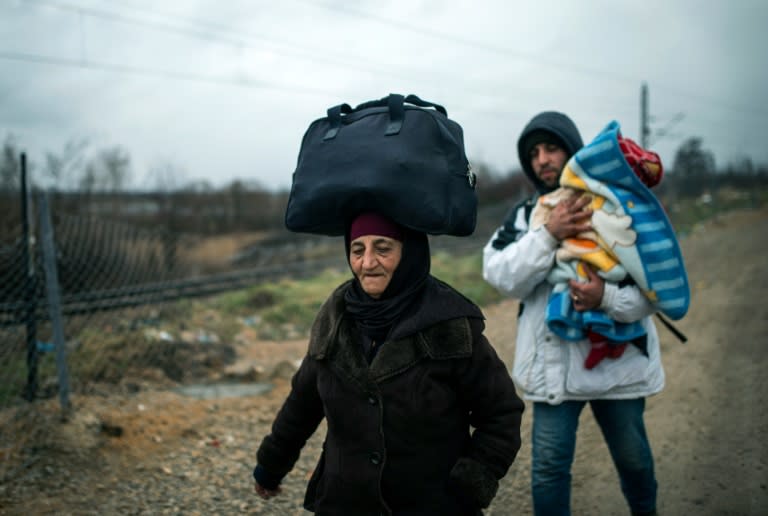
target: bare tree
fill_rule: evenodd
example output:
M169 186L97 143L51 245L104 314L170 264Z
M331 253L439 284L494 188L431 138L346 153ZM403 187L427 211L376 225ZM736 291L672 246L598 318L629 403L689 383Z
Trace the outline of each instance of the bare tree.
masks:
M92 159L88 162L79 181L80 188L86 193L97 191L115 193L126 188L131 176L131 160L129 155L120 145L102 150Z
M126 188L131 178L131 160L129 154L121 146L116 146L104 150L100 152L98 158L101 162L104 168L105 178L107 182L107 190L114 192L122 190Z
M151 166L145 182L146 182L149 189L166 193L179 190L181 185L185 183L186 172L182 167L168 160L159 160Z
M163 264L167 274L173 274L177 265L177 251L180 235L180 208L177 203L178 195L185 173L181 167L169 161L162 161L153 166L150 170L150 180L154 182L158 209L158 222L164 233L163 244Z
M50 152L46 152L45 163L43 171L50 181L50 186L55 189L67 189L76 187L82 178L78 178L79 171L83 170L86 160L86 151L89 144L88 140L82 139L83 140L71 141L66 143L61 153L57 154Z
M18 189L20 185L19 176L20 178L20 152L17 147L17 144L13 135L8 135L3 143L2 152L0 155L0 190L5 191L12 191Z

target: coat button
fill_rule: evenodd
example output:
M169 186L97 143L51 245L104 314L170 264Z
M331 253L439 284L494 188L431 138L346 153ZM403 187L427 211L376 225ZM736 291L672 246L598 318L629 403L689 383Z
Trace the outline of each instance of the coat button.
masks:
M370 462L375 465L377 465L381 464L382 459L381 454L377 452L374 452L370 454Z
M377 404L377 400L374 396L370 395L368 398L368 403L372 405L376 405Z

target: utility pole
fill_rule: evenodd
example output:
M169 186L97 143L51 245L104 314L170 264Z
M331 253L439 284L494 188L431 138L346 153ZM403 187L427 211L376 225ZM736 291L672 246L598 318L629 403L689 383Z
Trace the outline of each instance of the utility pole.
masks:
M640 96L640 118L639 139L641 147L648 149L651 145L655 144L658 139L670 135L670 129L685 118L685 113L681 112L676 113L667 123L662 129L656 129L651 135L650 121L651 117L649 113L649 96L647 83L643 82L641 85Z
M640 146L647 149L648 143L648 139L650 135L648 107L648 86L644 81L641 86L640 111Z

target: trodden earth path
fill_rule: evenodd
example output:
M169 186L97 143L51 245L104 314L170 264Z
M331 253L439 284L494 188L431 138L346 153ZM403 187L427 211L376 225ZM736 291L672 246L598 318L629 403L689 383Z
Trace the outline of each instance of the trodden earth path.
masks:
M646 401L646 424L654 453L659 491L658 509L661 515L768 515L768 414L768 384L765 379L768 368L768 304L762 300L768 287L768 209L730 213L701 225L681 242L691 287L692 301L688 315L673 324L688 337L685 345L657 321L666 376L666 389ZM576 456L572 470L572 510L575 515L629 515L608 450L590 411L586 407L580 419ZM515 314L516 307L503 303L487 310L489 335L510 365L514 349L506 345L511 317L504 317L502 313ZM512 470L514 484L528 487L530 479L530 410L523 422L523 448ZM507 499L503 490L488 514L532 514L529 494L522 500Z
M4 428L14 429L13 438L0 437L0 464L13 464L0 475L0 514L182 514L186 515L233 514L301 515L304 488L318 455L323 433L322 426L308 443L296 467L285 480L282 495L266 503L255 496L250 475L256 449L288 391L289 365L304 356L305 342L253 342L238 349L244 359L258 361L264 368L277 366L273 390L263 395L202 400L148 388L122 397L76 396L74 414L67 424L59 422L56 400L42 401L6 417ZM702 225L681 241L692 291L692 301L688 316L674 324L689 338L685 345L659 323L667 388L647 401L646 422L655 457L659 487L659 513L665 515L768 515L768 409L768 388L764 380L768 359L768 304L763 301L768 291L768 209L734 212ZM609 454L588 408L581 416L573 475L572 509L575 515L629 515ZM522 426L523 446L486 515L531 515L530 487L530 410L526 410ZM516 301L508 300L485 308L488 337L510 366L514 350Z

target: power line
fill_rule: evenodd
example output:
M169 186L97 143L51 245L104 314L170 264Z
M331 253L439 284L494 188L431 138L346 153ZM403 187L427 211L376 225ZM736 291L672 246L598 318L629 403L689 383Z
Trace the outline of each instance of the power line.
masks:
M217 76L133 66L112 63L64 58L37 54L0 51L0 59L29 63L112 72L122 74L165 78L190 82L232 86L255 89L277 90L282 92L291 91L296 93L329 97L337 96L338 92L314 88L299 87L244 78ZM462 112L495 117L527 116L526 112L503 109L463 109ZM680 114L673 116L674 123L679 122ZM615 112L611 111L609 117L615 118ZM714 126L720 122L709 121ZM658 138L652 142L657 143Z
M390 68L383 69L369 66L361 66L362 58L354 57L354 63L328 57L328 53L319 56L298 45L287 44L262 35L239 35L227 26L198 19L133 7L129 9L184 22L189 27L183 27L166 22L149 21L111 11L77 5L66 1L46 0L35 0L51 7L78 13L81 19L85 16L139 26L161 32L178 34L241 48L245 47L260 48L246 38L255 38L270 45L289 46L291 50L273 50L276 54L315 62L324 62L350 69L400 78L406 78L404 74L396 73ZM366 18L404 30L448 41L454 44L474 47L547 66L569 69L595 76L607 76L606 71L598 71L549 60L543 60L535 56L512 51L504 48L422 27L358 10L311 0L294 0L332 11L342 12L354 16ZM102 62L93 64L90 68L117 70L127 74L129 69L139 74L243 86L255 81L238 78L227 78L122 65ZM662 86L656 86L678 95L721 106L730 110L755 116L756 112L754 108L747 109L701 96L692 95ZM28 54L11 57L16 60L32 60L61 64L70 60L46 56ZM618 78L635 82L634 78L613 74ZM295 91L306 91L307 88L286 87ZM224 35L224 31L235 33L234 37L228 34ZM413 73L408 73L407 78L413 80ZM768 114L768 112L757 110L757 114ZM482 94L488 97L487 91Z
M253 44L242 37L259 39L271 44L276 44L307 52L306 47L260 35L247 34L237 38L216 34L221 32L236 33L230 26L175 14L162 13L156 10L127 6L131 10L151 15L180 20L193 27L203 27L214 32L203 32L198 29L178 27L167 23L152 22L101 9L92 8L55 0L26 0L47 4L51 7L75 12L88 16L142 26L160 31L180 34L239 47L253 46ZM605 71L576 66L571 63L558 62L544 59L534 55L517 52L501 47L405 23L350 8L303 0L293 0L325 9L350 14L362 18L366 18L414 33L448 41L456 45L470 47L503 55L536 64L543 63L556 69L568 69L593 77L597 75L608 76ZM365 60L362 55L342 54L336 51L335 55L341 55L354 61L341 61L328 58L325 52L321 57L317 53L285 55L304 58L314 61L319 60L367 71L372 71L404 78L411 78L384 68L361 67L360 63ZM612 77L635 84L638 79L613 73ZM418 71L424 71L422 66Z
M627 75L573 64L573 63L557 61L536 55L514 51L510 49L467 38L462 37L453 33L447 33L407 23L390 18L370 13L344 5L332 4L315 0L293 0L298 2L332 11L341 12L354 16L368 19L414 33L453 43L488 51L535 64L569 71L584 75L610 77L623 82L634 84L641 82L641 77ZM658 87L680 96L704 102L715 104L727 109L755 115L755 111L768 116L768 111L745 106L739 106L709 97L680 90L662 85L655 85Z
M677 112L662 128L655 130L651 136L655 136L655 138L651 138L648 143L649 145L657 143L660 139L672 135L671 130L675 125L682 121L685 117L685 113L681 112Z
M182 19L184 23L205 28L201 31L197 28L181 27L165 22L149 21L106 10L79 6L66 1L50 0L27 0L43 4L47 7L75 13L79 16L82 31L82 16L88 16L97 19L138 26L161 32L176 34L228 45L239 49L244 47L259 48L243 36L218 35L219 31L235 32L228 27L218 24L187 17L182 17L175 14L171 15L152 10L128 7L133 10L154 16ZM306 52L297 54L283 51L275 51L276 54L291 57L297 57L314 63L325 62L341 66L346 70L350 69L410 80L414 79L413 72L398 73L389 68L384 69L360 65L363 59L358 56L354 56L355 62L344 61ZM150 75L191 79L190 75L182 72L168 72L156 69L148 73L147 68L129 67L112 63L101 63L91 68L110 69L117 66L127 73L126 68L140 68L143 75ZM34 54L31 58L41 63L48 61L61 63L59 58ZM241 84L232 79L215 78L214 82ZM276 43L270 38L260 35L255 37L270 44ZM494 98L485 91L479 95L489 98ZM507 98L498 98L496 102L507 103ZM471 95L478 96L477 91L467 91ZM85 60L85 49L81 48L81 54ZM417 71L424 73L425 67L420 67ZM304 50L302 46L292 45L292 47ZM210 78L206 76L204 80L211 83ZM429 71L431 75L441 72ZM448 79L448 75L442 74L444 79ZM178 77L180 73L186 77ZM282 41L276 44L283 45ZM440 81L441 77L435 79Z
M187 17L172 16L161 13L133 8L139 12L149 13L153 16L181 19L188 27L179 26L171 23L146 20L108 10L81 6L67 2L52 0L34 0L35 2L44 4L48 7L76 13L83 16L147 28L159 32L175 34L220 44L224 44L238 49L247 48L262 50L253 40L259 40L269 45L283 47L278 50L270 49L273 53L287 57L296 58L313 63L323 62L350 69L400 78L412 78L412 76L396 73L390 68L374 67L369 65L359 56L347 55L353 61L330 57L326 54L320 55L300 45L277 40L262 35L240 34L228 27Z
M294 0L294 1L333 11L340 12L361 18L365 18L409 32L460 45L498 54L515 59L538 65L543 65L560 70L566 70L594 77L595 75L608 76L623 82L635 84L640 80L636 77L615 73L607 73L603 70L575 65L571 63L552 60L528 53L524 53L507 48L468 38L463 37L454 33L447 33L385 17L342 5L332 4L310 0Z
M228 45L238 48L259 48L249 39L256 39L271 45L282 46L281 50L273 50L276 54L315 62L324 62L350 69L405 79L413 79L413 72L397 73L390 68L372 67L369 60L350 54L343 55L342 59L330 57L327 52L320 55L292 42L279 41L262 35L239 35L229 26L200 19L129 6L131 10L176 21L180 20L189 27L181 27L165 22L149 21L111 11L83 6L64 1L50 0L27 0L46 4L50 7L76 12L87 16L141 26L162 32L173 33ZM402 30L461 46L470 47L526 62L572 72L591 77L611 78L634 85L641 81L638 77L557 61L468 38L452 33L447 33L345 6L314 0L293 0L317 8L367 19ZM760 114L768 116L768 111L733 104L701 95L694 94L660 84L654 84L654 87L667 91L675 95L718 106L733 111L751 115ZM439 73L433 70L430 74ZM419 72L425 71L420 67Z
M232 85L249 88L266 89L277 89L283 91L291 91L306 94L316 94L329 95L333 93L328 90L287 85L264 81L259 81L243 77L239 78L217 76L166 70L87 60L81 60L26 53L0 51L0 59L4 59L30 63L44 64L107 71L119 73L167 78L203 83Z
M688 92L684 92L678 89L659 84L656 87L677 96L686 98L708 104L715 105L727 110L755 116L756 115L760 115L768 117L768 110L762 109L758 107L754 106L749 107L738 105L709 97Z

